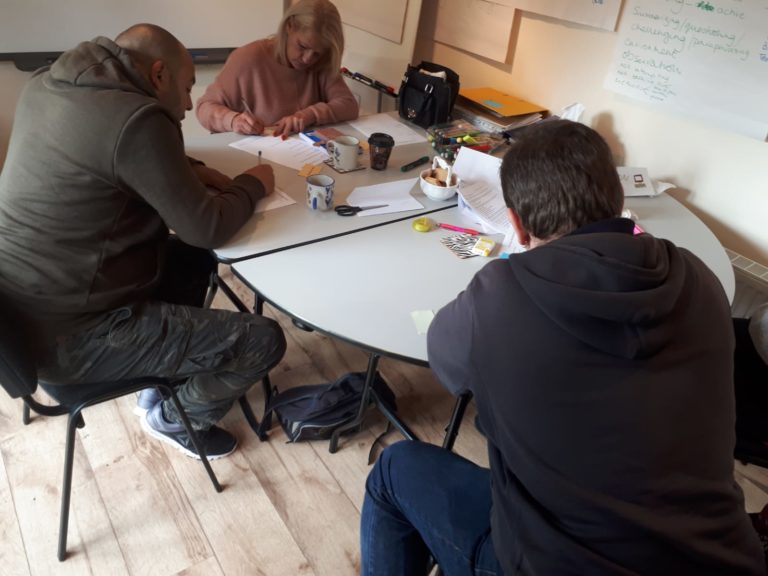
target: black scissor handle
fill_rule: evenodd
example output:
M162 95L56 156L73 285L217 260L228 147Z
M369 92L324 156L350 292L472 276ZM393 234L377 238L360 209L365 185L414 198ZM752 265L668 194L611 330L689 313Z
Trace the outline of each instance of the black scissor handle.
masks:
M341 216L352 216L361 210L359 207L343 204L335 207L334 209L337 214Z

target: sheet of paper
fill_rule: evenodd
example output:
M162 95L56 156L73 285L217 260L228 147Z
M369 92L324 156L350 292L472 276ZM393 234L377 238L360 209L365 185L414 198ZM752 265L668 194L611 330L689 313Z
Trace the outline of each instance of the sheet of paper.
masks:
M395 142L395 146L426 142L426 138L423 132L417 132L386 113L381 113L361 117L347 123L367 137L376 132L382 132L391 135Z
M264 212L291 205L297 202L279 188L275 188L274 193L265 198L260 199L257 204L254 212L257 213Z
M461 147L453 166L454 173L460 177L460 207L463 203L466 212L468 207L486 232L498 232L506 235L511 230L501 189L499 174L502 159L465 147Z
M348 196L345 203L354 206L366 206L386 204L387 206L381 208L362 211L356 215L362 217L399 212L420 209L424 206L409 193L418 182L417 177L404 180L355 188Z
M502 244L504 251L512 253L520 252L524 249L517 241L516 236L508 218L506 205L503 198L499 174L502 159L465 147L461 147L454 163L454 172L461 178L459 206L464 214L476 220L485 233L501 233L505 235Z
M412 319L416 327L417 333L420 335L427 334L429 326L435 315L432 310L416 310L411 312Z
M315 147L295 136L283 140L279 137L267 136L250 136L229 144L230 146L247 152L257 156L260 150L263 158L271 162L278 163L298 171L306 164L320 164L328 158L327 152L321 147Z
M481 181L490 186L494 186L498 188L499 194L501 197L500 178L499 174L501 163L501 159L464 146L460 148L453 166L453 171L462 181L468 183Z

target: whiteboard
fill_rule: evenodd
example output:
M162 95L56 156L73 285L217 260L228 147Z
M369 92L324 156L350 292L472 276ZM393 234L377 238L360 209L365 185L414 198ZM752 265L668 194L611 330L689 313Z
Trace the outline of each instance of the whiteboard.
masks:
M768 136L768 0L627 0L612 63L605 81L607 89L650 104L660 109L695 117L713 125L763 140Z
M236 47L275 33L283 12L283 0L0 0L0 53L29 52L59 52L72 48L80 42L102 36L112 38L133 24L141 22L150 22L166 28L189 48L217 48Z

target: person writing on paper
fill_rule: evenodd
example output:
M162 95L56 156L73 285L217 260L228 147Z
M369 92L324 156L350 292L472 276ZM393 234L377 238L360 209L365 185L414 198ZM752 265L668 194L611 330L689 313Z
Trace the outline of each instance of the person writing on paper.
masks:
M215 425L232 404L280 360L286 347L283 332L274 321L257 315L201 308L215 262L209 251L229 240L253 214L257 201L273 192L274 177L270 166L256 166L232 179L185 156L180 122L192 107L190 93L196 78L192 59L182 44L164 28L141 23L124 31L113 41L101 36L64 53L49 67L35 71L19 97L5 166L0 176L0 291L3 301L27 316L35 338L39 377L50 384L89 383L153 376L182 380L177 395L211 458L224 456L235 450L236 438ZM139 396L146 432L193 456L197 456L174 405L149 388ZM169 227L178 236L169 238Z
M501 185L513 228L527 251L485 265L461 294L436 314L427 335L429 364L442 384L454 393L471 392L476 402L478 426L487 439L490 470L433 445L416 442L396 443L384 451L368 478L361 525L362 575L424 575L430 554L446 574L563 575L651 574L656 575L755 575L767 573L761 547L745 511L743 494L734 480L733 340L728 300L716 276L692 253L646 234L633 235L633 222L622 217L623 191L606 142L593 130L575 122L556 120L535 125L520 134L502 161Z
M198 119L203 126L213 132L235 132L246 135L263 133L266 127L274 127L274 135L287 135L305 130L311 126L350 120L358 117L358 103L341 76L340 67L344 44L343 30L338 10L329 0L299 0L286 11L275 36L253 42L237 49L229 56L221 72L198 101L196 111Z

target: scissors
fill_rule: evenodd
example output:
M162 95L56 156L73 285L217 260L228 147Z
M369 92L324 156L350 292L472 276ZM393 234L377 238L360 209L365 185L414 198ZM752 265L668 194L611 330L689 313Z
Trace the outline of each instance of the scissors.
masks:
M343 204L334 208L335 212L341 216L352 216L362 211L372 209L380 208L389 206L386 204L381 205L361 206L352 206Z

